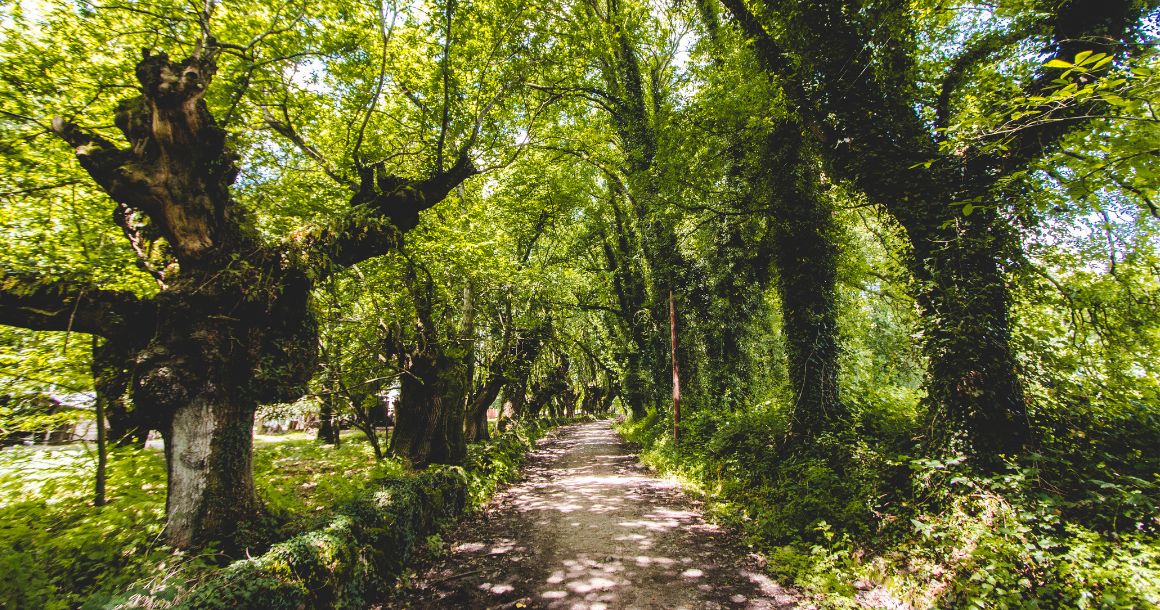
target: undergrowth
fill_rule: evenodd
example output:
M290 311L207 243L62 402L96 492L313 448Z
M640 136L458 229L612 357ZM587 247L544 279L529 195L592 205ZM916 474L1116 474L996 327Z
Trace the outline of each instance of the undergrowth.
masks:
M655 415L619 427L624 436L642 446L642 459L659 471L679 479L707 499L713 518L736 527L754 548L768 558L768 571L785 583L796 585L823 607L881 607L885 600L911 608L1139 608L1160 606L1160 482L1155 445L1125 452L1123 439L1106 437L1118 429L1157 440L1160 426L1144 430L1118 422L1093 422L1081 432L1055 438L1045 425L1040 450L1026 456L998 475L982 476L970 469L961 455L938 459L905 455L893 435L859 429L855 437L824 439L804 457L781 458L777 443L786 428L779 410L770 405L762 410L687 414L679 447L673 446L669 424Z

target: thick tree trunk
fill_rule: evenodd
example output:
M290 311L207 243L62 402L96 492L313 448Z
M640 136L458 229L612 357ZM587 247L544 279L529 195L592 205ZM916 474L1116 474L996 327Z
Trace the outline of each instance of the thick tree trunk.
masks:
M256 404L217 394L198 395L177 409L171 419L165 435L165 449L168 477L166 537L170 544L179 548L196 547L216 541L225 541L227 554L243 548L248 530L263 511L256 495L252 474L252 432Z
M647 414L647 404L653 393L649 390L648 377L648 368L642 364L642 357L639 352L627 354L625 377L622 383L623 387L623 395L631 414L633 420L643 419Z
M928 395L930 428L940 447L960 434L981 467L992 470L1003 465L999 455L1013 456L1021 452L1031 440L1030 422L1011 339L1010 320L1010 294L1000 261L1006 237L994 209L976 209L971 215L947 219L936 226L908 227L914 251L913 272L919 280L916 297L922 310L923 348L929 360Z
M527 384L526 379L509 384L504 390L503 395L504 395L503 406L501 410L501 421L508 420L522 420L525 416L527 401Z
M529 419L534 419L540 416L541 411L546 407L551 406L550 415L559 415L558 399L569 393L567 380L568 372L568 365L565 359L547 378L542 380L535 389L525 405L524 416Z
M490 439L490 432L487 417L487 409L490 403L483 405L475 401L473 401L468 410L466 421L466 425L465 438L468 443L473 443L483 441Z
M423 352L411 354L407 374L403 375L400 398L396 406L396 423L390 447L392 453L408 460L413 466L418 467L433 463L450 464L460 464L466 455L466 446L462 434L463 418L461 404L446 401L446 381L440 377L447 374L453 363L446 358Z
M793 403L788 438L795 446L848 423L848 411L839 398L839 370L840 341L837 323L836 277L838 252L833 211L818 191L814 160L806 153L799 124L788 123L774 131L767 141L765 165L771 175L770 193L774 227L773 249L779 275L777 283L783 314L783 329L787 344L787 356Z
M493 404L508 381L498 367L492 367L493 371L489 379L469 404L468 409L466 436L467 442L476 442L489 439L490 435L487 418L487 410Z
M1058 145L1069 132L1114 107L1092 100L1060 105L1048 99L1040 109L1051 115L1051 121L1032 111L981 140L982 148L940 152L929 119L920 115L914 87L899 88L898 76L910 73L914 62L905 44L879 49L871 41L881 33L869 29L841 2L806 3L785 15L791 20L787 28L803 33L800 37L775 39L743 1L721 0L751 38L765 69L782 77L786 93L825 135L837 178L850 178L874 200L883 204L905 229L911 242L918 301L923 310L924 346L928 359L928 405L936 438L963 434L982 467L990 469L1000 465L999 455L1019 452L1030 440L1030 426L1010 336L1009 317L1010 300L1002 267L1005 248L1002 222L993 206L975 207L973 215L959 206L993 197L997 184ZM1140 18L1151 8L1125 0L1077 0L1058 3L1049 20L1052 58L1070 62L1082 50L1122 56L1142 47L1135 39ZM994 50L984 46L966 49L957 59L943 86L935 128L945 127L953 120L951 102L967 72ZM1021 97L1042 96L1061 75L1049 68L1024 81ZM850 58L879 53L892 70L849 70ZM1093 74L1082 71L1072 76L1074 85L1083 85ZM907 18L901 4L882 22ZM799 68L790 58L787 50L803 60Z
M629 219L618 202L619 190L612 189L609 201L615 223L615 240L605 239L603 245L606 260L611 270L614 293L617 299L621 321L632 347L624 356L624 373L621 381L624 397L634 419L643 418L647 413L647 403L652 397L650 366L650 347L648 323L641 314L647 307L647 293L643 269L640 264L639 247Z
M147 269L163 284L160 294L146 302L133 295L65 281L35 282L18 291L25 279L1 273L0 322L28 327L89 332L113 339L131 335L134 413L148 418L165 434L169 482L167 538L176 547L197 546L220 539L227 551L242 547L238 537L260 514L251 474L252 430L255 408L261 402L284 402L301 396L314 367L318 344L317 326L309 304L312 279L398 248L400 234L416 226L420 213L439 202L459 183L477 173L465 149L452 167L416 181L391 175L382 163L358 166L358 183L351 183L350 214L333 226L275 246L266 245L247 212L236 206L229 189L239 172L224 129L219 128L203 99L217 70L217 43L209 36L196 42L192 55L181 62L146 50L135 70L141 95L120 102L113 121L129 145L120 145L56 116L51 130L71 146L80 165L117 204L114 218ZM291 127L271 121L269 126L295 140ZM162 239L166 247L151 247Z

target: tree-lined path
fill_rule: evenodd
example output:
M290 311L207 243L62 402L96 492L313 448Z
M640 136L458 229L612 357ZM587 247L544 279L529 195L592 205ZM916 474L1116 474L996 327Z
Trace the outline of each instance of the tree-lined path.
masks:
M671 483L651 475L605 420L565 427L530 456L522 481L501 493L488 509L460 524L447 540L451 551L423 573L401 597L387 602L386 608L732 608L795 608L796 595L765 577L758 564L727 531L705 522L696 505Z

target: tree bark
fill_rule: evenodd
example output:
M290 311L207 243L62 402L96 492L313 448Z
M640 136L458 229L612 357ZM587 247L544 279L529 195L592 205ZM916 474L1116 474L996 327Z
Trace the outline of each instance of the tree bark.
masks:
M466 441L464 435L464 397L467 392L466 363L460 350L454 348L452 354L447 353L435 321L433 279L420 267L412 263L407 266L404 279L413 300L417 317L415 345L409 350L396 346L403 372L399 401L396 406L396 424L390 447L392 453L405 458L416 468L432 463L460 464L466 456ZM419 271L423 271L424 279L418 278Z
M1001 133L980 148L943 154L926 120L915 112L920 105L912 78L917 72L907 44L878 45L871 40L882 35L854 19L841 1L803 3L793 11L767 10L768 17L785 20L780 31L794 33L776 39L742 0L720 0L749 38L765 70L778 77L786 95L826 151L830 167L839 179L849 179L901 223L911 243L917 298L923 308L924 348L929 359L927 404L936 438L965 435L979 465L988 470L1000 465L999 454L1020 452L1030 437L1028 415L1010 340L1008 295L1004 270L1006 229L996 206L969 215L960 205L992 199L996 183L1058 144L1063 136L1100 113L1099 101L1041 108L1056 120L1045 120L1037 112L1006 124ZM1027 29L1025 38L1047 34L1049 56L1071 62L1078 51L1090 50L1122 55L1132 48L1130 35L1146 7L1129 1L1071 0L1061 3L1046 20ZM944 82L937 109L939 127L948 125L949 99L972 63L986 58L995 46L1019 41L1020 37L984 38L984 46L964 50ZM1023 95L1040 95L1059 74L1046 69L1023 85ZM875 57L890 69L849 70L851 57ZM880 22L907 25L904 5L898 5Z
M450 429L457 424L461 429L463 424L462 411L458 403L450 403L445 400L447 385L444 377L454 365L451 359L426 351L411 353L408 358L409 362L402 378L400 396L396 408L396 425L391 441L391 452L406 459L416 468L433 463L460 464L467 454L462 434Z
M235 397L207 394L192 398L177 409L171 419L165 435L165 449L168 479L166 537L170 544L178 548L199 547L214 541L225 541L227 554L244 548L247 531L263 510L256 495L252 473L252 432L257 403L247 403Z
M322 401L320 408L320 415L319 428L317 439L321 442L328 443L338 447L340 444L340 428L337 421L335 405L336 395L333 391L327 391Z
M502 373L502 366L492 366L490 375L486 383L472 399L468 406L466 437L467 442L477 442L491 438L487 418L487 411L494 402L508 382L507 377Z
M388 175L383 164L361 167L347 216L333 228L303 233L283 244L265 245L250 217L231 197L230 187L238 172L233 154L203 99L216 71L217 43L208 38L197 43L192 56L180 62L146 52L135 70L142 94L119 104L114 122L131 146L125 148L57 117L52 123L53 132L72 147L80 164L119 206L115 219L136 247L146 234L165 241L172 256L162 292L150 300L63 280L29 279L6 271L0 277L0 323L57 330L70 329L116 338L126 331L132 339L133 406L165 433L169 483L167 539L178 548L223 541L226 552L242 548L241 536L262 513L253 486L251 467L253 414L259 402L289 401L304 394L318 352L317 325L309 305L312 279L398 247L401 234L416 225L420 213L439 202L452 188L476 172L465 150L451 168L417 180ZM149 232L121 222L131 216L148 226Z
M149 410L147 406L139 407L129 405L129 395L132 378L132 353L123 337L93 342L91 369L96 397L108 421L108 435L117 446L131 446L144 447L152 424L146 416Z
M1005 274L999 262L1008 239L994 209L980 208L970 215L947 220L940 226L909 226L908 233L928 232L915 238L911 267L918 282L917 301L922 311L923 349L929 360L927 388L931 407L927 415L932 440L942 447L955 447L960 439L981 468L993 470L1002 467L1001 455L1017 456L1031 440L1031 427L1014 349L1011 344L1010 299Z

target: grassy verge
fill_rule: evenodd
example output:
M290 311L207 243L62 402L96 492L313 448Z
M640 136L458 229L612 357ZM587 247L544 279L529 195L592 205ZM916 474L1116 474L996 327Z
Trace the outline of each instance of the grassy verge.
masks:
M339 505L324 524L275 545L260 557L239 561L207 576L202 583L176 593L176 607L206 609L260 608L269 609L332 608L363 608L382 599L415 554L436 533L468 509L482 505L501 484L517 477L521 461L548 426L539 423L520 425L495 439L472 446L465 467L435 466L423 471L378 479L353 500ZM128 607L158 607L170 597L162 587L160 596L156 590L129 596L125 600ZM183 590L189 583L178 583Z
M1067 454L1032 454L999 476L983 477L966 469L960 456L941 460L908 457L860 439L846 439L842 448L849 460L838 467L820 460L776 461L771 447L782 432L776 413L715 414L713 423L690 418L680 448L673 446L667 423L648 418L619 426L626 438L642 446L642 460L662 473L674 477L705 498L715 519L738 528L754 548L768 558L769 572L784 583L798 586L825 608L884 607L935 608L1160 608L1160 543L1157 492L1160 475L1126 475L1110 458L1086 459L1072 446Z
M220 559L211 552L193 556L173 551L159 542L164 521L165 469L162 453L154 450L116 449L111 456L108 477L109 505L91 506L92 475L96 456L82 445L60 447L10 448L0 452L0 574L0 607L57 609L78 607L101 608L132 601L163 607L191 595L191 587L226 573L243 573L240 561L220 571ZM303 565L274 561L274 556L304 557L303 550L330 547L331 556L312 555L314 572L339 571L352 540L397 530L406 536L434 527L437 521L485 500L497 486L517 474L520 459L546 428L525 425L487 443L472 446L467 469L441 470L426 477L409 474L394 460L376 462L368 445L356 435L345 438L340 449L319 444L301 433L255 439L255 480L270 511L282 521L280 538L290 539L254 560L267 568L301 570ZM396 558L354 559L360 566L395 573L409 554L413 539L387 541L403 552ZM405 505L425 514L399 517L392 504ZM343 599L363 599L357 591L347 590Z

